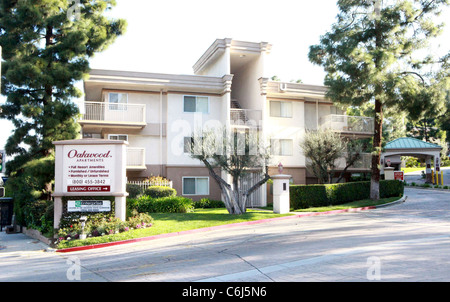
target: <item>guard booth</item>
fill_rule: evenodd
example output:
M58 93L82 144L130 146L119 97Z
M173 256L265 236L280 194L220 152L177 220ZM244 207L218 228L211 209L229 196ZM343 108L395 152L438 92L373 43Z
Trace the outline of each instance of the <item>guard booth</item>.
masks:
M3 227L10 226L12 225L13 207L13 198L7 197L4 197L0 198L0 231L3 231Z
M406 137L396 139L386 144L385 148L385 152L382 153L380 162L381 166L380 173L385 175L385 177L391 173L393 178L395 171L400 171L401 165L401 156L410 156L424 159L426 164L426 182L431 183L433 178L432 165L433 163L435 171L439 171L439 164L440 152L442 148L438 145L422 141L414 138Z

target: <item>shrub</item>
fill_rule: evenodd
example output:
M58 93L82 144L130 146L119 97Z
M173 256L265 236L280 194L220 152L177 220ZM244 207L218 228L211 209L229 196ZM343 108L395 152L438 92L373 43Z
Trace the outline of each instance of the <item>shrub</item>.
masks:
M126 232L133 229L147 228L152 226L153 222L153 218L147 214L143 213L137 213L133 216L129 217L127 221L122 221L118 218L112 217L112 215L96 214L88 216L84 229L84 233L89 237L94 237L119 233ZM61 221L61 226L58 232L58 241L79 239L82 232L81 224L79 221L79 215L67 215Z
M370 182L350 182L352 183L347 183L333 184L327 185L327 191L328 201L330 205L336 205L353 201L358 200L366 199L370 194Z
M148 195L149 197L156 198L174 196L176 196L177 193L175 189L169 187L163 186L150 186L144 191L143 195Z
M380 198L399 197L403 196L404 190L404 184L402 181L394 180L383 180L385 181L380 181Z
M143 194L143 190L140 185L134 184L126 184L126 190L129 194L130 199L131 198L135 198Z
M299 209L306 208L313 206L323 206L328 205L328 201L326 189L325 185L290 185L290 198L291 204L289 205L295 209Z
M370 198L370 181L365 181L363 182L355 182L334 184L316 185L294 185L290 186L290 206L295 209L302 209L312 207L316 207L332 205L337 205L354 201L366 199ZM403 195L404 187L404 183L396 180L382 180L380 183L380 198L394 197Z
M225 205L222 201L212 200L211 200L207 198L203 198L199 201L195 201L193 202L194 208L224 208L225 206Z
M145 195L135 199L129 199L127 202L129 210L136 210L140 213L183 213L192 212L194 208L193 202L191 199L179 196L172 196L157 198L153 198L149 196Z

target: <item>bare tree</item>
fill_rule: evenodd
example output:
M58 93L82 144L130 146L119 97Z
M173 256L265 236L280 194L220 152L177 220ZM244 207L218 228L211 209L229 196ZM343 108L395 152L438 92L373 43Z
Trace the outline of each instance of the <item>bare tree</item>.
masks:
M246 131L229 131L222 128L220 129L210 129L204 130L193 137L190 143L190 156L201 161L208 170L210 175L218 184L222 192L225 205L230 214L242 214L246 212L246 204L249 196L270 179L268 172L268 165L270 157L269 148L264 146L264 142L259 136L258 132L254 130ZM240 187L240 180L255 169L261 171L262 179L250 188L245 190ZM231 184L222 177L222 171L231 177Z

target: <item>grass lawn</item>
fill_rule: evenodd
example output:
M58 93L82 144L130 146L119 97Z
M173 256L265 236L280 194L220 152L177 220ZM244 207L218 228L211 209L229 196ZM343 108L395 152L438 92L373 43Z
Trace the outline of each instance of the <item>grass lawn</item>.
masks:
M59 243L58 249L80 246L119 241L145 237L162 234L178 232L227 224L258 220L291 215L293 214L274 214L270 207L266 207L266 210L256 210L248 209L246 214L240 215L230 215L225 208L215 209L197 209L191 213L150 213L154 220L153 227L142 229L137 229L122 233L97 237L93 237L82 240L63 241ZM379 201L367 200L363 200L335 206L295 210L295 212L319 212L378 205L394 201L400 199L397 197L380 199Z
M401 168L401 171L405 171L403 172L405 173L420 171L424 171L425 169L425 167L421 167L417 168Z

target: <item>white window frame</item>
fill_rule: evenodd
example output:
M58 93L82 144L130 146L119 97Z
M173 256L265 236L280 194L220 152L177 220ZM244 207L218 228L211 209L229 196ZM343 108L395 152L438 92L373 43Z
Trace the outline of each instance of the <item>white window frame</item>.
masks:
M269 103L269 113L270 117L281 118L293 118L293 102L289 101L282 101L274 100L270 100ZM272 102L275 102L280 103L280 115L272 115L272 109L271 111ZM281 115L281 106L283 106L282 104L291 106L291 111L290 109L291 115L289 116L285 116Z
M111 140L111 136L115 136L119 137L120 136L124 136L126 137L126 141L128 141L128 137L129 138L127 134L108 134L108 139Z
M198 113L209 114L210 112L210 98L209 96L197 95L183 95L183 112L186 113ZM207 112L203 112L197 111L197 99L198 97L202 97L207 98L208 104L208 108ZM196 107L195 111L191 112L189 111L185 111L185 97L195 97Z
M275 156L293 156L294 154L294 140L292 139L271 139L271 154ZM281 143L281 141L291 141L292 143L291 153L289 154L282 154ZM275 153L274 146L276 143L277 145L277 149L281 152L279 152L280 154Z
M207 176L183 176L182 179L182 195L185 196L205 196L210 195L210 178ZM196 192L193 194L185 194L184 191L184 179L188 179L186 178L194 178L195 180L195 190ZM207 190L207 194L197 194L197 180L199 178L208 180Z
M118 92L108 92L108 109L114 111L127 111L128 99L128 93ZM111 103L110 100L111 94L116 94L118 95L118 99L120 99L119 95L125 95L126 97L126 103ZM114 108L115 107L117 108Z

